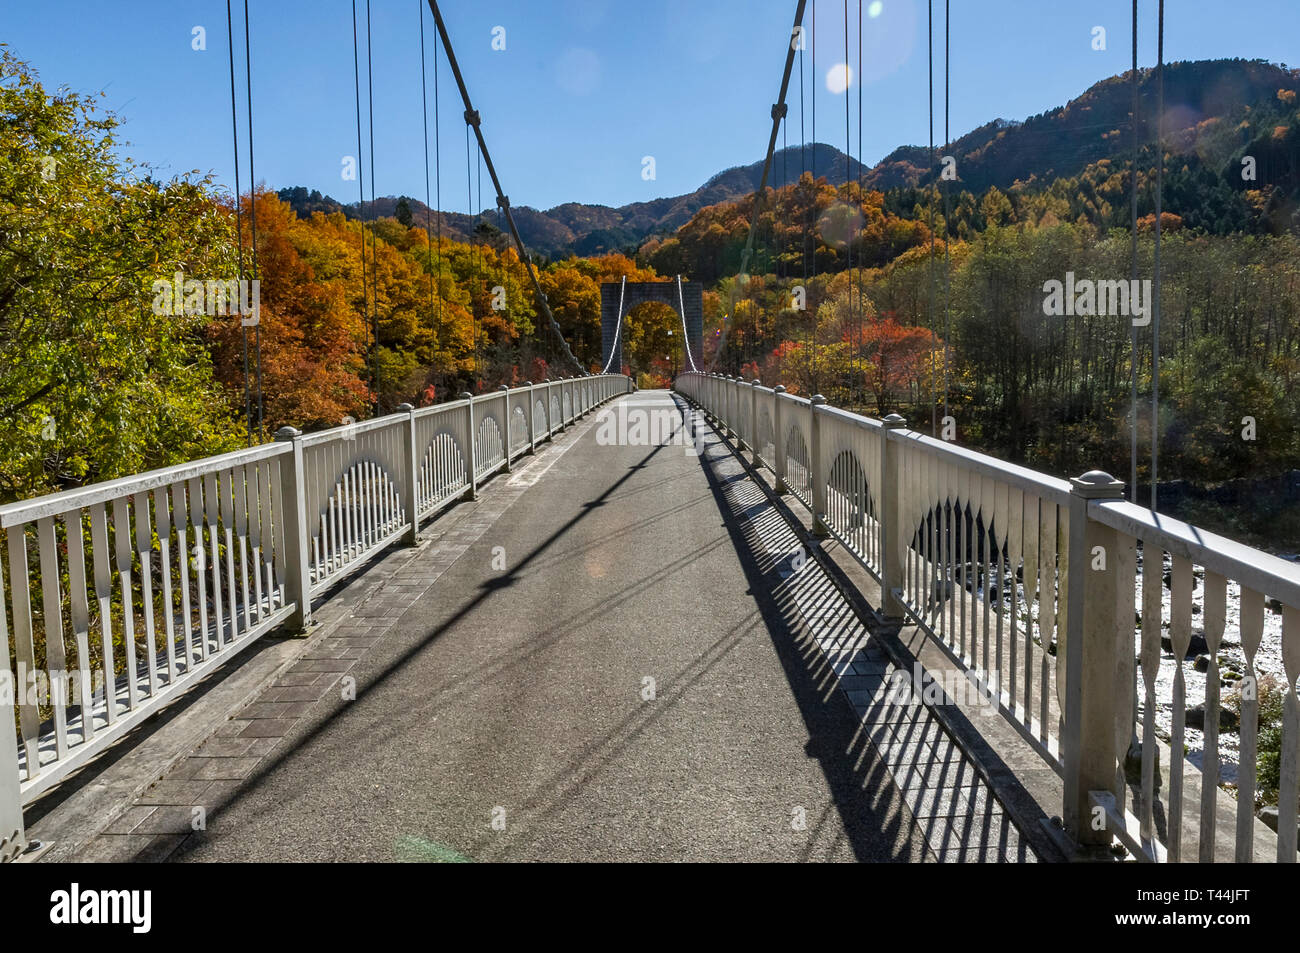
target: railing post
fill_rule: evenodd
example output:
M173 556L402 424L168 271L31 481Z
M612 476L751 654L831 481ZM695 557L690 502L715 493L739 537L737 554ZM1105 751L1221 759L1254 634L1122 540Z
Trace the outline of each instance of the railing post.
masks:
M512 448L511 441L512 419L509 393L510 389L508 385L503 384L498 387L498 391L504 393L504 432L503 436L505 464L504 468L505 472L511 472L513 468L511 461Z
M734 385L729 376L724 375L720 381L720 387L722 394L722 398L720 402L722 411L721 415L722 435L727 438L736 436L734 427L732 426L731 413L732 394L734 389Z
M529 438L529 454L535 454L537 441L535 426L535 389L531 381L527 381L524 386L528 387L527 407L525 417L527 425Z
M534 408L540 392L540 399L543 404L543 431L540 437L534 434L535 440L534 447L549 436L549 389L547 386L547 379L543 379L541 383L534 386L533 394Z
M810 401L810 426L809 471L811 483L812 509L812 535L819 538L830 537L830 531L824 520L827 509L827 497L825 476L822 472L820 419L817 410L819 406L826 404L826 398L820 394L815 394Z
M727 380L727 406L728 428L731 429L732 437L736 442L737 448L745 440L740 435L740 384L740 379L738 375Z
M742 452L749 447L749 443L744 432L744 412L747 408L749 401L750 388L745 380L737 374L733 381L733 401L732 412L734 423L732 429L736 443L737 451Z
M738 451L743 450L744 441L740 426L740 409L742 396L748 396L741 393L742 380L738 375L728 379L728 423L730 435Z
M306 508L305 471L302 432L295 428L286 426L277 431L276 441L291 444L291 452L280 456L281 510L284 519L285 569L286 601L294 603L295 609L287 623L290 628L302 631L311 625L311 590Z
M710 402L709 411L714 426L722 437L726 438L726 432L723 409L723 400L724 396L722 379L720 375L713 375L711 391L713 398Z
M880 490L881 505L882 613L888 619L902 619L906 613L901 599L905 582L904 578L906 537L902 511L900 505L902 484L906 477L903 472L900 439L894 436L894 432L906 428L906 420L897 413L884 417L882 433L882 486Z
M1132 580L1117 581L1118 531L1089 519L1088 510L1091 500L1123 498L1124 483L1097 469L1071 480L1065 644L1057 650L1058 679L1065 682L1061 755L1064 781L1063 818L1065 828L1080 846L1105 847L1112 841L1104 816L1099 824L1090 801L1090 791L1108 792L1118 799L1116 761L1118 752L1115 739L1118 585L1132 585Z
M467 416L467 464L468 499L473 500L477 499L476 435L474 415L474 399L471 392L463 392L460 396L468 401L466 410Z
M750 418L749 423L750 447L754 468L760 467L759 433L758 424L758 390L761 385L760 378L752 380L750 398Z
M784 433L781 395L787 392L783 385L777 385L774 390L773 426L774 430L774 458L773 465L775 476L775 489L777 494L784 495L789 493L789 489L786 479L786 456L784 442Z
M14 710L11 704L0 705L0 717L5 718L4 741L0 745L0 863L10 862L16 858L26 849L27 843L25 833L18 768L17 747L13 740ZM25 687L13 682L8 686L8 693L16 702ZM7 672L5 677L12 680L12 673Z
M418 491L419 457L417 448L415 410L414 406L408 403L402 403L397 408L398 412L406 412L405 435L403 442L404 470L403 505L406 509L410 524L403 541L409 545L415 545L418 541L419 520L418 515Z

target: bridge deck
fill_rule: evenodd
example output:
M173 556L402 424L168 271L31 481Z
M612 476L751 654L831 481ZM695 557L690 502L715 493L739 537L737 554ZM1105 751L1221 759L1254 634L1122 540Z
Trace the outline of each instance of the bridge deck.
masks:
M776 515L714 432L707 432L703 459L679 445L601 445L597 420L582 425L428 529L434 537L376 594L318 635L298 663L115 821L91 852L195 860L956 860L927 813L899 773L900 754L961 773L924 720L865 727L836 674L857 678L857 689L880 687L887 665L862 644L861 626L827 584L794 591L788 559L762 537ZM963 859L1013 858L1019 842L1009 824L990 849L988 816L967 829L980 836ZM619 401L630 409L673 409L669 394L646 391ZM990 812L968 769L958 786ZM192 833L193 804L207 807L206 830ZM356 700L342 699L343 677L356 679Z

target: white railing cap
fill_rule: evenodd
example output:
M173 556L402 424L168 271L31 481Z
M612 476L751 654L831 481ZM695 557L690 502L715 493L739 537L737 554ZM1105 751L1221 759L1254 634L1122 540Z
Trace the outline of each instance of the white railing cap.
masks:
M849 411L827 404L818 404L817 413L822 417L829 417L838 419L854 425L860 426L874 431L880 429L883 425L881 421L853 413Z
M395 426L405 425L409 418L408 413L397 413L311 433L303 436L302 441L304 448L314 446L345 437L352 437Z
M1175 556L1180 556L1253 590L1278 599L1287 606L1300 609L1300 566L1283 559L1124 500L1098 500L1089 503L1089 518L1127 535L1155 545Z
M1000 460L989 455L907 429L896 429L888 432L888 439L905 440L934 454L991 477L1035 494L1059 505L1068 505L1071 489L1070 481L1048 475L1026 467Z
M227 470L292 452L292 446L282 442L270 442L259 446L116 479L0 506L0 528L10 527L155 489L208 474Z

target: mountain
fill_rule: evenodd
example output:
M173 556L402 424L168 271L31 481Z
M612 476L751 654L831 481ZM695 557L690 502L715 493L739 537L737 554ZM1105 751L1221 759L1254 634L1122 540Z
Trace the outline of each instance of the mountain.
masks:
M1065 105L1021 121L995 119L957 138L946 150L957 162L958 187L978 195L993 186L1006 191L1016 186L1044 187L1057 178L1076 176L1100 160L1126 161L1131 152L1131 88L1126 74L1102 80ZM1300 87L1300 71L1258 60L1228 59L1170 63L1164 70L1165 148L1176 154L1196 154L1201 164L1219 170L1253 143L1281 166L1280 174L1288 176L1287 192L1300 185L1292 149L1279 156L1273 123L1294 112L1294 98ZM521 205L513 208L521 236L532 253L550 258L638 248L651 236L672 234L703 208L742 197L758 189L764 163L760 161L719 172L692 193L619 206L566 203L544 211ZM776 152L769 184L795 181L805 167L834 184L861 173L870 188L885 190L926 185L934 176L925 146L901 145L869 169L831 145L820 143ZM281 190L280 196L302 216L314 211L341 211L354 218L358 208L301 188ZM1138 135L1144 144L1154 143L1156 92L1154 69L1140 70ZM464 240L475 228L473 216L448 212L440 216L445 235ZM390 196L367 203L366 215L393 216L399 198ZM407 197L416 225L425 223L428 209L423 202ZM495 207L484 210L486 220L501 227Z
M978 194L994 186L1004 191L1018 182L1028 186L1049 184L1056 178L1076 176L1089 165L1104 159L1126 161L1132 151L1132 93L1128 74L1099 81L1071 102L1020 122L996 119L956 139L946 151L956 159L961 188ZM1217 165L1250 140L1249 130L1280 109L1280 93L1300 90L1300 72L1259 60L1230 59L1170 63L1164 69L1164 129L1166 149L1174 153L1196 153L1208 164ZM925 147L903 146L893 151L869 172L867 183L877 189L914 186L930 182ZM1157 86L1153 68L1139 73L1138 135L1143 144L1154 142Z
M583 256L636 248L652 235L670 234L687 222L702 208L748 195L759 187L764 163L760 161L717 173L693 193L634 203L617 208L569 202L541 212L529 206L515 206L511 209L523 240L533 254L553 258L575 254ZM833 182L842 182L847 174L867 174L866 167L828 144L818 144L802 150L796 146L775 153L769 185L797 179L801 168L808 167ZM342 211L348 218L357 218L357 202L347 204L303 187L281 189L278 196L303 217L317 211L329 213ZM474 218L464 213L444 212L431 218L435 230L441 220L444 235L464 241L474 228ZM385 196L366 203L366 218L394 216L399 196ZM428 219L428 207L420 200L407 196L415 225L422 226ZM504 229L494 206L483 210L485 220Z

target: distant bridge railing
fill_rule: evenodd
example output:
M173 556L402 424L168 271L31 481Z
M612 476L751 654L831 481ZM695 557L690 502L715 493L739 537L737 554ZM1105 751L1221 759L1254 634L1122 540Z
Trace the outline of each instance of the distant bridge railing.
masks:
M602 375L521 386L419 409L405 405L395 414L307 435L285 427L270 444L0 507L0 643L5 653L7 683L0 685L0 706L15 729L17 743L0 743L0 860L12 860L26 846L21 809L212 670L281 623L303 629L311 620L311 601L399 539L414 542L419 525L462 497L474 497L480 483L602 403L631 390L624 375Z
M961 665L1064 781L1063 825L1080 847L1105 848L1116 836L1138 860L1207 861L1297 860L1297 762L1300 758L1300 571L1296 565L1124 501L1122 483L1096 470L1067 482L917 433L895 414L878 421L739 378L691 373L678 375L675 387L753 454L755 465L773 471L778 492L791 494L812 512L814 534L833 537L881 584L884 616L915 621ZM1237 799L1220 789L1221 646L1226 633L1239 635L1245 662L1241 676ZM1267 765L1278 777L1277 834L1254 814L1260 767L1260 677L1270 673L1282 692L1281 744ZM1183 752L1188 730L1188 685L1194 667L1185 660L1194 635L1202 637L1208 661L1194 706L1204 719L1199 767ZM1156 684L1173 685L1169 712L1159 712ZM1161 652L1166 619L1172 660ZM1281 622L1265 626L1266 602Z

